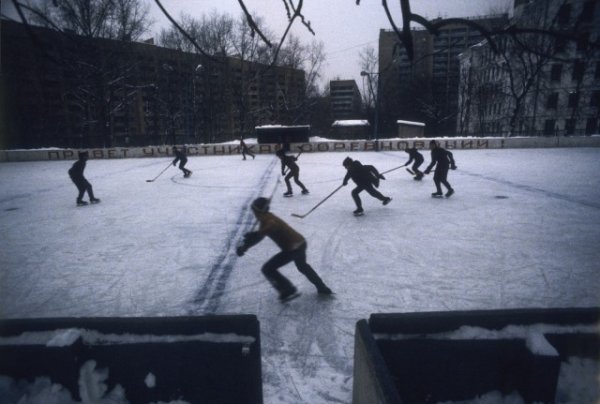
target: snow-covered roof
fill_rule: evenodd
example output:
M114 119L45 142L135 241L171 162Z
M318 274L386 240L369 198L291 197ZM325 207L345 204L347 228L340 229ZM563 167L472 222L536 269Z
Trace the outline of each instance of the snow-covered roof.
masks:
M256 126L255 129L263 129L282 128L310 128L310 125L287 125L273 124L271 125L266 125Z
M413 125L416 126L425 126L425 124L421 122L417 122L401 120L397 120L397 124Z
M332 126L370 126L368 120L337 120L333 122Z

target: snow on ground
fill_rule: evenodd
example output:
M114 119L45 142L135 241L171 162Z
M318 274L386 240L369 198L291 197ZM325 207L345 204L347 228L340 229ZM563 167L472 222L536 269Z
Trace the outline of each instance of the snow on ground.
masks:
M343 188L303 220L290 215L307 212L342 183L344 153L304 153L300 158L301 178L311 193L304 197L294 184L295 197L285 199L279 161L272 155L258 155L255 160L242 160L240 156L190 157L187 167L195 173L186 180L174 166L151 184L145 180L154 178L172 159L89 160L85 174L102 202L94 206L75 207L76 189L66 174L73 161L0 163L0 318L19 318L79 316L166 316L238 313L257 314L261 327L265 403L350 403L352 395L352 370L355 323L373 313L543 307L587 307L599 305L600 270L600 148L453 151L459 169L448 174L456 193L451 199L432 199L434 188L431 174L418 183L402 168L388 173L379 190L394 199L386 206L362 192L365 216L353 217L352 183ZM270 240L265 240L240 258L234 254L235 246L255 222L247 206L255 197L273 195L272 210L308 238L308 261L336 293L336 299L320 300L311 284L289 264L282 272L294 282L303 295L286 305L278 302L276 293L260 273L260 266L278 250ZM405 163L409 158L405 152L349 153L349 156L385 171Z

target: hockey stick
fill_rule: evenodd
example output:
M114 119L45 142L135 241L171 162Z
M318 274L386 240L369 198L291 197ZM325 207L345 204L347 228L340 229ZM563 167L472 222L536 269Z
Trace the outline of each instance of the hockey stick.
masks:
M401 165L401 166L396 167L388 170L381 173L380 173L381 175L386 174L390 172L394 171L403 167L405 167L405 165Z
M156 177L152 179L146 180L146 182L152 182L154 181L159 177L170 167L172 163L169 163L169 165L159 173Z
M323 199L311 209L306 213L303 215L292 213L291 215L295 217L301 218L305 218L307 216L316 209L328 199L343 187L344 186L343 184L336 188L336 189Z

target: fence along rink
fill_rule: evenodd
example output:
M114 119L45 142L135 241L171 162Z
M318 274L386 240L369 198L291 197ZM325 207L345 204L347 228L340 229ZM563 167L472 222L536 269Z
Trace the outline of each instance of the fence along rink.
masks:
M402 151L408 147L415 147L426 151L431 140L437 140L442 148L459 150L482 149L529 148L573 147L600 147L600 136L589 137L531 137L509 138L436 138L390 139L375 141L364 140L360 141L320 141L304 143L290 143L290 152L352 152L383 151ZM91 159L109 159L159 157L173 157L171 145L130 148L59 149L9 150L0 151L0 162L35 161L53 161L76 160L78 152L82 150L88 150ZM203 156L236 155L241 153L241 147L237 144L197 144L185 145L188 157L193 156ZM274 154L282 145L274 144L247 144L251 151L258 154Z

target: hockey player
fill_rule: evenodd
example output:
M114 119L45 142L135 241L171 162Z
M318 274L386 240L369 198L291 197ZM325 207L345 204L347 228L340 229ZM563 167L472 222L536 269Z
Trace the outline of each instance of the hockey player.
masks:
M245 143L243 139L243 137L241 137L240 140L240 147L243 158L243 160L246 160L246 155L248 155L255 159L255 155L251 152Z
M420 181L424 175L419 169L418 169L424 161L424 159L422 155L415 147L411 148L406 147L405 152L409 154L409 160L403 166L408 166L414 160L413 167L412 165L411 169L415 176L414 179Z
M451 152L439 146L435 140L431 140L429 145L431 152L431 162L424 172L425 174L429 174L432 168L436 165L433 179L436 187L436 192L432 193L432 197L442 197L443 195L441 185L442 184L447 188L446 197L449 197L455 192L447 180L448 168L454 170L457 168Z
M91 203L99 203L100 199L94 197L92 186L86 179L83 174L89 155L87 151L83 151L78 153L78 159L72 166L68 171L70 177L73 182L76 186L79 192L76 202L77 206L87 205L88 203L82 199L86 191L87 191L89 198Z
M244 234L244 244L236 249L237 256L243 256L248 249L257 244L266 236L272 239L281 250L263 265L262 272L269 281L279 293L279 300L286 301L298 296L296 287L278 271L279 268L293 261L300 272L317 288L317 292L322 295L331 295L332 291L324 283L315 271L306 261L306 255L307 243L303 236L297 232L281 219L269 211L269 199L261 197L252 201L251 208L259 223L259 230Z
M373 188L373 184L378 188L380 179L385 179L373 166L367 165L362 165L360 161L351 159L350 157L346 157L343 161L343 166L347 169L347 173L343 181L343 185L346 186L350 178L356 183L357 187L352 190L351 194L357 208L353 213L356 216L361 216L364 212L359 194L361 192L365 190L372 196L382 201L383 205L387 205L392 199L389 197L383 196L380 192Z
M295 183L302 189L302 194L307 194L310 192L299 179L299 167L296 163L298 157L286 155L284 149L279 149L275 154L281 159L281 168L282 176L285 175L285 182L287 187L287 191L283 194L285 198L293 196L293 192L291 186L290 179L293 178ZM286 176L285 171L286 167L290 169Z
M176 157L175 158L172 163L175 167L177 163L179 160L179 168L184 174L185 178L189 177L192 173L193 172L185 168L185 166L187 162L187 158L185 150L185 146L180 149L179 149L175 146L173 146L172 150Z

